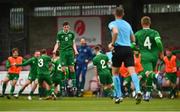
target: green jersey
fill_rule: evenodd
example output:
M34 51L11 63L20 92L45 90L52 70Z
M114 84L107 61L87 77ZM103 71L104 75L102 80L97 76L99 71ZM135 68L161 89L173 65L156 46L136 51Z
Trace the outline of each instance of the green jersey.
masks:
M30 67L30 73L28 74L37 75L37 58L35 57L33 57L29 59L21 64L17 64L17 66L25 66L30 65L31 69Z
M50 75L50 70L51 58L50 57L46 55L43 55L39 57L38 60L38 65L37 69L38 75Z
M158 32L152 29L143 29L139 30L139 31L135 33L136 41L137 44L141 53L144 52L148 53L152 53L154 55L158 55L160 51L160 50L157 45L156 40L156 39L160 39L160 36Z
M60 76L60 74L64 73L62 71L62 66L60 60L59 59L53 62L53 67L52 71L53 77Z
M108 67L108 64L107 64L109 60L107 56L105 54L99 53L101 54L97 54L93 59L93 63L97 68L98 75L99 74L110 74L110 71Z
M66 51L73 50L73 43L75 38L75 34L71 31L68 31L67 33L62 30L58 32L57 35L57 42L61 45L59 47L61 52L62 51Z

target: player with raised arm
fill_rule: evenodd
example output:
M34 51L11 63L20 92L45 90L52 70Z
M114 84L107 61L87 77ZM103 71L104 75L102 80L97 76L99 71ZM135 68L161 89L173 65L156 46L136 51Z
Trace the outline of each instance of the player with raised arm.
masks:
M142 29L135 33L136 41L137 45L139 48L141 55L141 59L142 65L144 69L144 74L145 72L148 76L147 81L147 85L146 83L147 88L145 97L145 101L149 101L150 97L150 95L152 88L152 75L156 74L154 73L159 56L160 56L161 59L163 59L163 46L161 40L161 38L158 32L159 31L154 30L150 28L151 24L151 20L150 17L146 16L143 16L141 20Z
M64 72L66 71L66 67L68 67L70 71L70 75L69 75L72 80L73 85L73 89L74 93L77 91L76 82L76 77L74 65L75 55L79 54L78 53L75 42L75 36L74 32L70 31L70 26L68 22L64 22L63 25L63 30L58 31L57 36L57 41L54 47L54 48L53 52L55 53L58 49L59 48L60 57L60 61L62 66L63 73Z
M34 54L34 56L21 64L16 64L17 68L19 66L25 66L30 65L31 68L29 73L28 78L25 83L20 90L16 95L13 96L17 98L20 96L18 95L21 95L25 88L30 84L32 84L33 81L34 83L34 85L33 85L29 95L28 98L28 100L32 100L32 96L38 84L37 80L36 82L37 76L37 60L40 55L40 51L35 51Z

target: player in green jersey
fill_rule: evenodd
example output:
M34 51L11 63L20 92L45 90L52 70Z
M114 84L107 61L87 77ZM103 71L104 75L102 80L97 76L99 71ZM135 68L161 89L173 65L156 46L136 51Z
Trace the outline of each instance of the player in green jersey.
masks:
M135 33L136 41L137 44L139 48L141 55L141 59L142 65L144 69L144 73L148 73L155 74L154 71L159 57L159 55L162 60L163 56L163 46L161 40L161 38L158 32L159 31L154 30L150 28L151 22L151 21L150 17L146 16L143 16L141 20L142 29ZM152 87L152 79L150 75L149 76L147 79L147 89L145 101L149 101L151 91Z
M58 51L54 54L53 55L52 61L53 65L51 73L52 75L51 76L54 88L55 88L54 91L57 96L58 92L58 88L57 88L59 84L60 88L60 92L62 96L62 91L64 91L64 85L65 87L64 79L65 75L62 70L62 66L59 59L59 52Z
M42 96L42 89L44 86L42 85L45 85L47 91L47 95L48 95L47 99L51 98L51 96L50 96L53 90L51 90L51 87L52 83L50 77L50 71L51 59L47 54L47 53L46 49L42 49L41 54L41 55L38 59L37 70L38 76L39 90L40 99Z
M31 68L29 73L27 81L25 83L20 90L16 95L14 95L17 99L19 95L21 95L25 88L30 84L32 84L33 80L34 82L34 86L33 84L32 89L29 96L28 97L29 100L32 100L32 97L31 97L33 94L36 88L38 83L37 84L36 78L37 80L37 59L40 55L40 51L35 51L34 56L21 64L16 64L16 66L25 66L30 65Z
M112 77L109 67L108 69L108 64L109 60L107 55L100 53L100 48L101 47L97 46L94 48L96 56L93 59L93 64L95 67L94 66L96 77L97 75L97 79L100 83L101 86L102 84L103 90L103 91L106 95L104 96L110 96L112 93L112 86L113 80L112 82ZM108 92L108 94L106 93L104 92Z
M60 30L57 34L57 43L55 44L53 52L55 53L58 49L59 47L60 56L60 60L62 67L63 72L65 72L67 66L69 68L70 72L70 78L72 79L73 85L73 91L76 91L77 90L76 85L76 78L74 66L74 55L77 55L78 53L75 42L75 36L74 32L70 31L70 27L68 22L64 22L63 25L63 30Z

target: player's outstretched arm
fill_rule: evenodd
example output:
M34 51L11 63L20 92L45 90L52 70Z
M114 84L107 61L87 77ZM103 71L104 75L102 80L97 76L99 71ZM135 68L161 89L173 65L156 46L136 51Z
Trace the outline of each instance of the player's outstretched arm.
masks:
M76 56L77 54L78 56L78 52L77 47L75 41L73 41L73 48Z
M56 53L57 49L58 51L59 46L59 42L56 42L55 46L54 47L53 53Z
M26 61L23 59L24 60L22 64L16 64L16 66L26 66L31 64L34 59L32 58L31 58Z

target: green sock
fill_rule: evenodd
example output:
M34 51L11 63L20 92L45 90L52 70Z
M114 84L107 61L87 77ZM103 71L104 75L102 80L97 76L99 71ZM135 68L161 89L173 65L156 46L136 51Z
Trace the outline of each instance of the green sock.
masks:
M20 95L22 94L23 90L24 89L19 89L21 90L17 93Z
M70 75L72 80L73 86L74 87L76 87L76 76L75 72L71 72Z
M30 94L30 96L33 96L33 93L35 92L31 91Z
M4 83L3 82L2 91L2 95L6 94L5 93L6 88L6 84Z
M13 95L15 88L15 86L11 86L10 95Z
M113 89L104 89L103 92L104 96L107 97L113 96L112 95L113 91L111 90Z
M50 90L50 94L52 94L55 90L56 89L52 86Z
M43 90L42 89L44 88L40 87L38 88L39 94L39 96L42 97L43 95L42 94Z
M147 79L146 86L146 91L151 92L152 90L152 77L150 75Z

